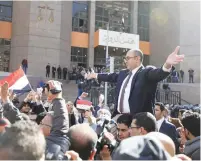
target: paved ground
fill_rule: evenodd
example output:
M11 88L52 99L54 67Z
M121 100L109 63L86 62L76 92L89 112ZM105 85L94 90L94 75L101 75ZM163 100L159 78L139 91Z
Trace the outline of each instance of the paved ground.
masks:
M74 101L76 99L78 91L77 88L77 83L76 85L75 81L69 81L71 82L66 83L68 82L62 82L63 84L63 97L64 97L66 101Z

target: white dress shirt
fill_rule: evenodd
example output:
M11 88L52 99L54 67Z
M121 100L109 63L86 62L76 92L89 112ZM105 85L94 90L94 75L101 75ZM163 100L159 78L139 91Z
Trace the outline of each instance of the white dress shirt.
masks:
M165 119L163 116L161 119L157 121L157 126L159 132L160 129L162 124Z
M133 78L136 73L142 65L138 67L133 70L132 71L132 76L131 76L129 81L125 89L125 93L123 103L123 112L121 113L130 113L129 100L130 92ZM128 78L128 75L124 80L121 86L121 87L118 100L118 112L120 112L120 108L119 106L120 102L120 98L122 91L122 89L125 83Z
M125 93L123 103L123 112L121 113L130 113L129 100L130 92L133 78L136 73L142 65L140 65L140 66L136 68L133 70L132 71L132 76L131 76L129 81L125 89ZM120 98L122 91L122 89L125 83L128 78L128 75L124 80L121 86L120 92L118 98L118 107L117 109L120 114L120 108L119 106L120 102ZM162 67L163 71L168 72L172 71L171 70L171 67L170 69L166 69L164 66Z

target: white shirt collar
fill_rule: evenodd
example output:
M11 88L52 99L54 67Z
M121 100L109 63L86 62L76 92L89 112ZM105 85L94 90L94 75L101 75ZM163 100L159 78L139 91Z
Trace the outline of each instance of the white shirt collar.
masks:
M135 74L143 65L142 64L136 68L132 70L132 74Z
M157 121L157 125L159 131L160 129L162 124L165 119L163 116L161 119Z

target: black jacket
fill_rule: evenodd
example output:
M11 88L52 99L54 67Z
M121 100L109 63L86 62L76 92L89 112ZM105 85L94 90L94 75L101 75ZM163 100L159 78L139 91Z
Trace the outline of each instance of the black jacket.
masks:
M137 113L144 112L149 112L153 114L153 109L155 101L155 94L158 81L159 82L167 77L170 73L168 72L163 71L162 68L156 68L158 69L140 67L138 71L135 74L133 78L131 87L130 92L129 100L130 112L133 115ZM116 86L116 97L115 110L113 114L113 118L117 113L118 115L117 107L118 103L118 99L123 81L127 76L129 71L127 70L121 70L119 74L115 73L109 74L98 74L98 80L106 82L117 83Z

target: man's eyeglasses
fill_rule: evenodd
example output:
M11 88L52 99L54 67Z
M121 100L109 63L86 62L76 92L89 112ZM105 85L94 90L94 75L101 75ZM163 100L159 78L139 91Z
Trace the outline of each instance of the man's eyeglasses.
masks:
M126 61L129 61L131 59L137 57L137 56L132 57L126 56L128 57L124 57L122 58Z

